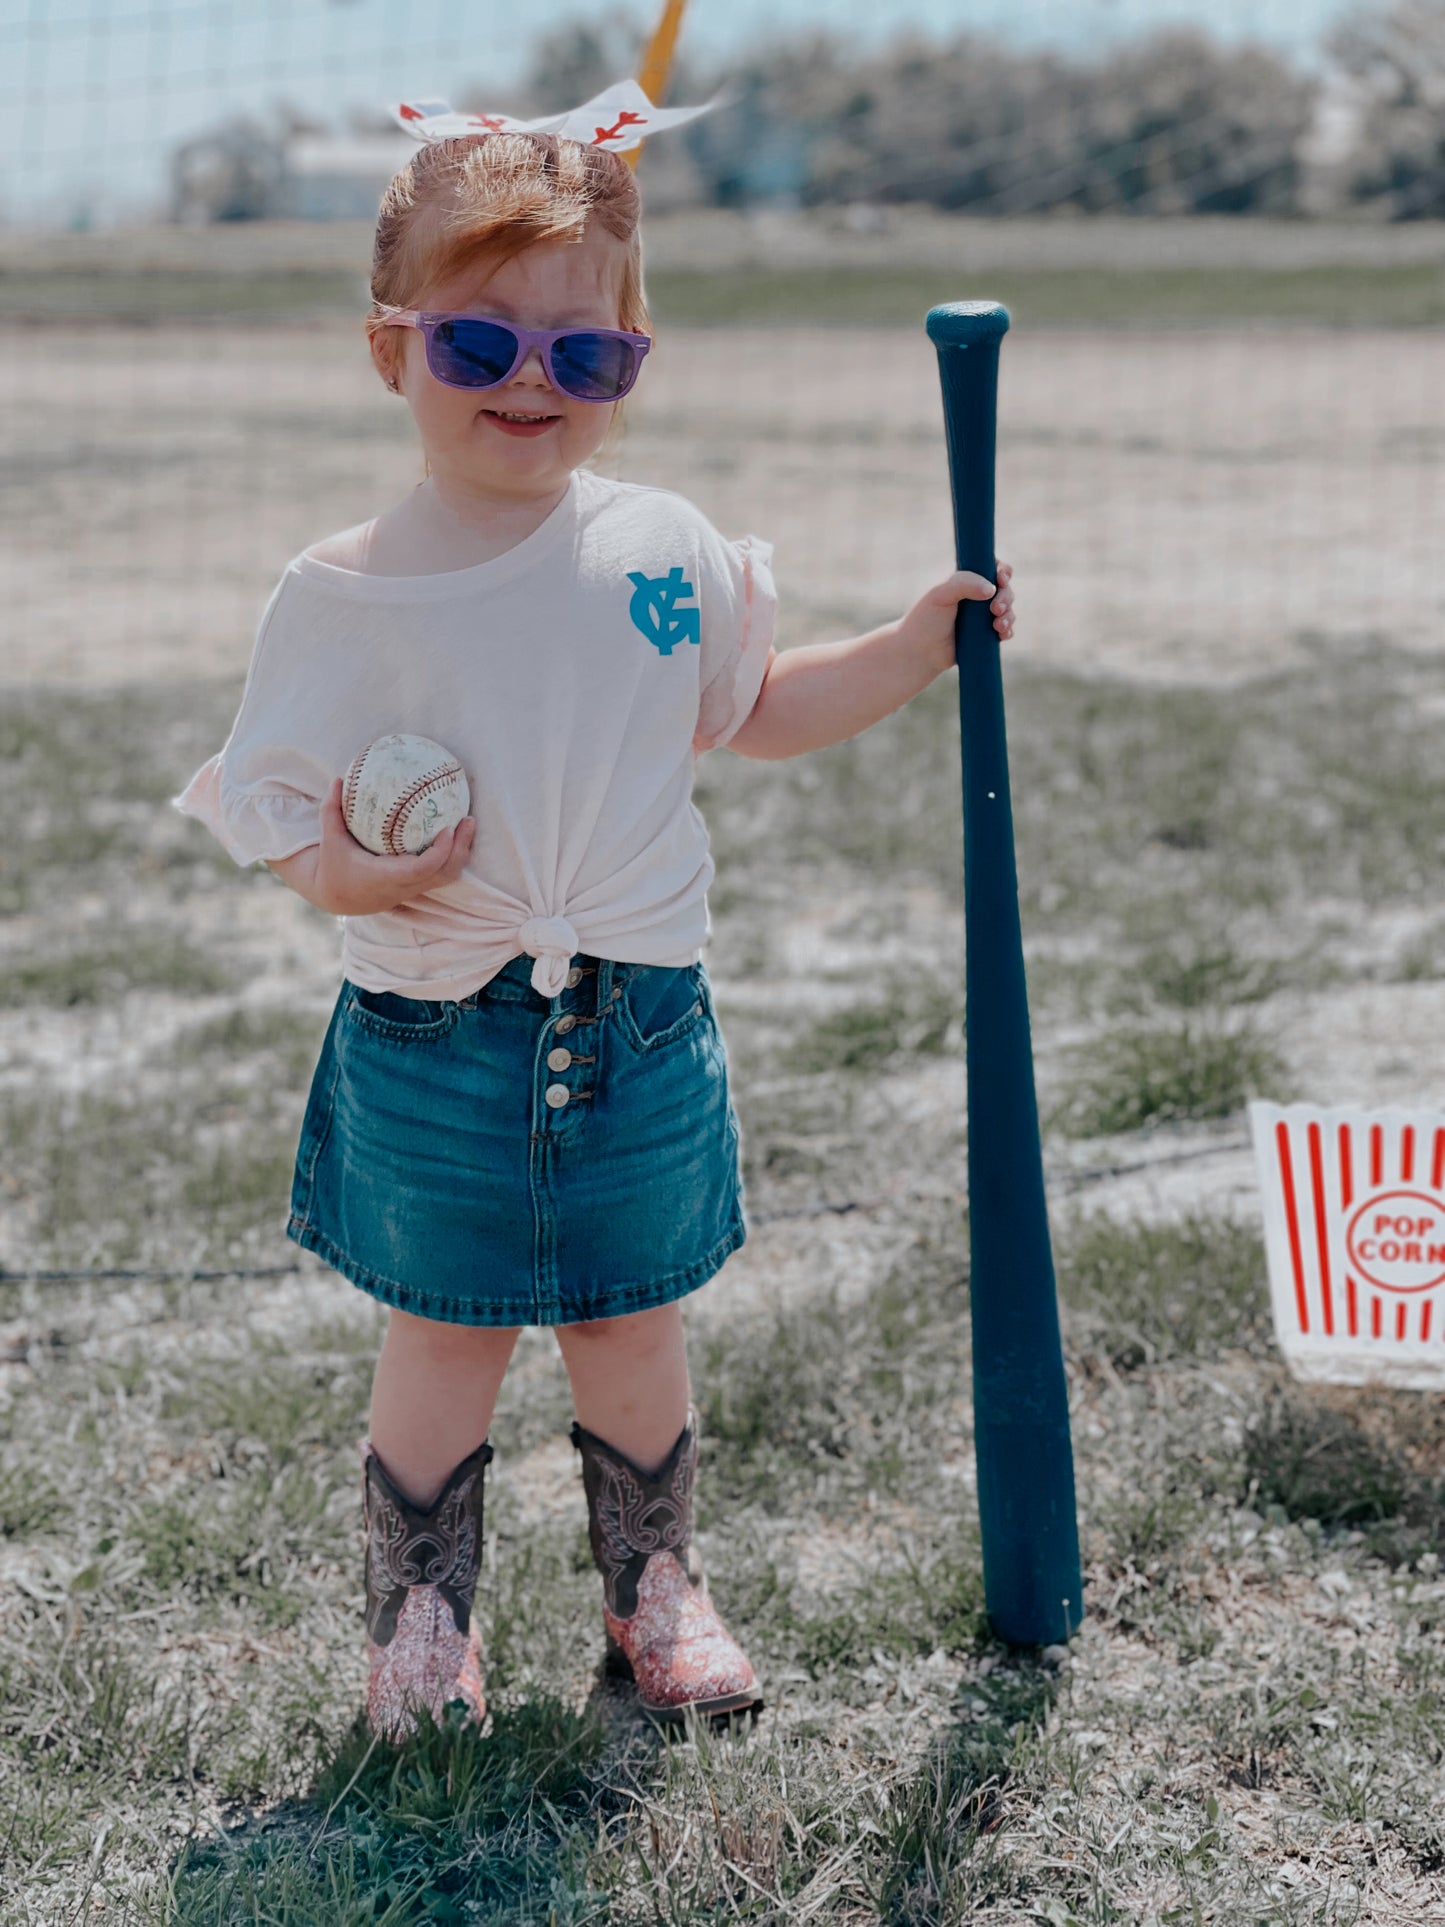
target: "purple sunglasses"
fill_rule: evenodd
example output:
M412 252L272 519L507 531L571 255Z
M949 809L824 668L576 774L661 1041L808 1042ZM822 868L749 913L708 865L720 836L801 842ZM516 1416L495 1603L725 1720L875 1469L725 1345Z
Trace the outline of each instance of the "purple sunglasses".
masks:
M437 380L452 387L475 390L493 387L511 378L536 346L549 381L561 394L580 401L599 403L616 401L630 391L652 342L647 335L603 328L529 329L500 319L469 313L431 313L381 304L387 324L416 327L424 337L428 369Z

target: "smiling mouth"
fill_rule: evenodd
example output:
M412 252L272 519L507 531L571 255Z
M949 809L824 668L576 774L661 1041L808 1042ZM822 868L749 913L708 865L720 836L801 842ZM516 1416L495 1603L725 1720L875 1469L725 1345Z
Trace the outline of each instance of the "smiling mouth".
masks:
M496 420L515 424L538 425L561 419L558 414L515 411L504 411L485 408L482 412Z

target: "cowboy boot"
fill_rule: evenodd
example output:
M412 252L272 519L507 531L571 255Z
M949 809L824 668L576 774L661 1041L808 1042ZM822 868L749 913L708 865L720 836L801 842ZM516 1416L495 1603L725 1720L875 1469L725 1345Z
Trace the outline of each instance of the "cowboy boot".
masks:
M448 1702L463 1701L468 1719L480 1723L486 1715L481 1666L481 1638L471 1610L482 1550L484 1472L494 1453L486 1440L451 1472L433 1505L424 1509L412 1505L389 1479L368 1439L361 1443L364 1471L366 1621L369 1662L368 1720L379 1737L399 1741L415 1730L417 1709L425 1706L439 1722Z
M662 1468L652 1478L604 1441L574 1422L570 1439L581 1453L592 1553L603 1575L608 1674L635 1680L643 1711L656 1720L678 1722L689 1708L707 1717L762 1707L753 1668L710 1604L700 1555L691 1544L694 1482L698 1456L696 1412L689 1408L688 1421Z

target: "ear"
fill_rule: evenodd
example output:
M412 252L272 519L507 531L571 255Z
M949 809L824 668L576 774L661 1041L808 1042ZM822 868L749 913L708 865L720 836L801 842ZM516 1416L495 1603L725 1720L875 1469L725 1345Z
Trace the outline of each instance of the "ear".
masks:
M367 323L370 353L374 367L385 384L399 392L403 370L400 338L403 330L370 317Z

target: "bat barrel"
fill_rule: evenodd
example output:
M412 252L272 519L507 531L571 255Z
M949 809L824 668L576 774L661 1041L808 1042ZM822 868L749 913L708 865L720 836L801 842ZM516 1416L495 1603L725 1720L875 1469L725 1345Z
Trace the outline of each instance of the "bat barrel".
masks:
M1044 1186L1018 899L999 642L986 603L963 602L956 629L963 783L967 1008L968 1165L975 1432L986 1602L998 1635L1016 1645L1045 1644L1067 1639L1082 1618L1082 1593L1067 1396ZM947 304L930 310L926 328L938 351L953 498L958 566L994 578L994 490L998 353L1010 317L1002 305L982 301Z

